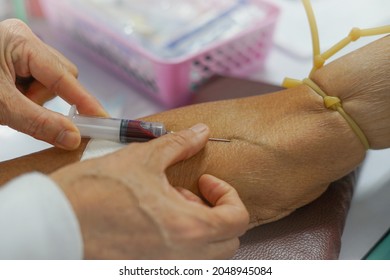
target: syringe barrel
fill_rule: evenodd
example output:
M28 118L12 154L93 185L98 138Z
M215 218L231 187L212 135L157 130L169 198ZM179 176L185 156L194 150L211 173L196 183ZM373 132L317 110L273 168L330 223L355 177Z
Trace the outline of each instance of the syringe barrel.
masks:
M108 118L104 118L94 117L76 114L76 110L73 105L68 116L78 128L82 137L94 138L108 140L125 143L132 142L144 142L161 136L167 133L164 124L156 122L147 122L135 120Z
M118 142L120 138L120 131L121 121L120 119L102 118L98 118L90 117L79 115L73 115L72 120L79 130L82 137L86 137L114 141Z
M125 143L136 141L138 142L147 141L158 137L163 135L167 133L165 127L162 123L153 122L149 122L130 120L122 119L120 127L120 142Z

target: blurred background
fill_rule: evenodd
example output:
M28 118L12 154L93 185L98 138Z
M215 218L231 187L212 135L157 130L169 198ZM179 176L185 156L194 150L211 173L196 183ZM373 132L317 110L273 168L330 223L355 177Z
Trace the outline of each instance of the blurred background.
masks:
M159 112L173 106L179 98L168 94L177 90L179 94L193 94L197 82L201 83L214 74L235 75L279 85L286 76L299 79L306 77L311 67L311 42L309 26L300 0L278 0L254 1L203 1L167 0L163 1L89 0L54 1L50 0L0 0L0 20L17 17L26 22L41 39L61 52L79 67L80 82L97 97L113 117L126 118L135 118ZM361 259L364 255L390 226L390 150L369 151L361 172L343 236L340 259ZM390 0L311 0L316 15L322 50L326 49L347 35L352 27L367 28L390 24ZM0 126L0 161L6 160L50 147L46 144L4 126ZM48 108L66 115L70 105L57 98L47 104ZM364 38L348 46L336 58L378 38ZM172 76L186 81L187 93L166 75L173 68ZM154 98L152 90L165 87L167 93L162 98ZM127 65L119 65L127 56L132 58ZM172 28L164 33L161 22ZM249 49L237 50L237 45L244 45ZM134 78L141 81L144 85L135 85ZM126 72L131 78L127 79L119 72ZM173 13L181 20L172 21ZM106 56L105 61L100 61L99 56ZM91 56L92 50L101 52ZM167 61L174 64L166 68ZM115 66L120 66L122 70L116 71ZM152 10L153 6L158 6L158 11ZM79 43L89 43L83 48ZM250 53L250 57L245 57L245 53ZM129 9L124 12L125 5ZM126 39L133 40L130 44Z

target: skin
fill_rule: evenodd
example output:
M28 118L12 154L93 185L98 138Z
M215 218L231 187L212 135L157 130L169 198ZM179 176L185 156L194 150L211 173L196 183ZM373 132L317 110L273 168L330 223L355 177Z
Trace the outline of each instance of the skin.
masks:
M262 224L282 218L298 208L312 201L323 193L330 183L340 178L351 171L363 160L365 152L359 141L338 113L326 110L322 104L322 99L306 87L301 87L283 91L260 97L254 97L193 106L172 111L148 118L148 120L160 119L175 130L191 124L193 120L189 116L198 116L197 121L208 123L214 136L231 139L232 143L220 143L210 142L204 151L188 161L176 165L167 171L173 185L184 185L197 194L196 178L205 172L224 179L237 189L251 216L251 226ZM181 116L179 126L176 120ZM242 116L237 123L237 116ZM190 175L182 176L183 172Z

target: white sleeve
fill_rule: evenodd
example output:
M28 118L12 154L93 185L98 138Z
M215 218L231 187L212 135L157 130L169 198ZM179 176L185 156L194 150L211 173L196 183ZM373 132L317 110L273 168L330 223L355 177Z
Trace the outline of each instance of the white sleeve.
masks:
M31 173L17 178L13 180L5 185L0 187L0 259L81 259L83 256L83 248L82 237L78 222L71 205L62 191L49 177L38 173Z

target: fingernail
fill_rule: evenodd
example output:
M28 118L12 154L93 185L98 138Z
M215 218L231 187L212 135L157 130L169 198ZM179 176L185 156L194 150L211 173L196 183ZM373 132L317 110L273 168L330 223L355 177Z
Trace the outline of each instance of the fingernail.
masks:
M78 133L71 131L67 130L63 130L57 137L55 145L58 147L60 147L68 149L72 149L77 148L80 142L80 137Z
M108 112L106 112L103 108L101 111L100 109L100 113L99 116L107 118L110 118L111 117Z
M208 128L205 124L199 123L201 124L196 124L195 126L191 127L191 131L192 130L197 133L201 133L207 130Z

